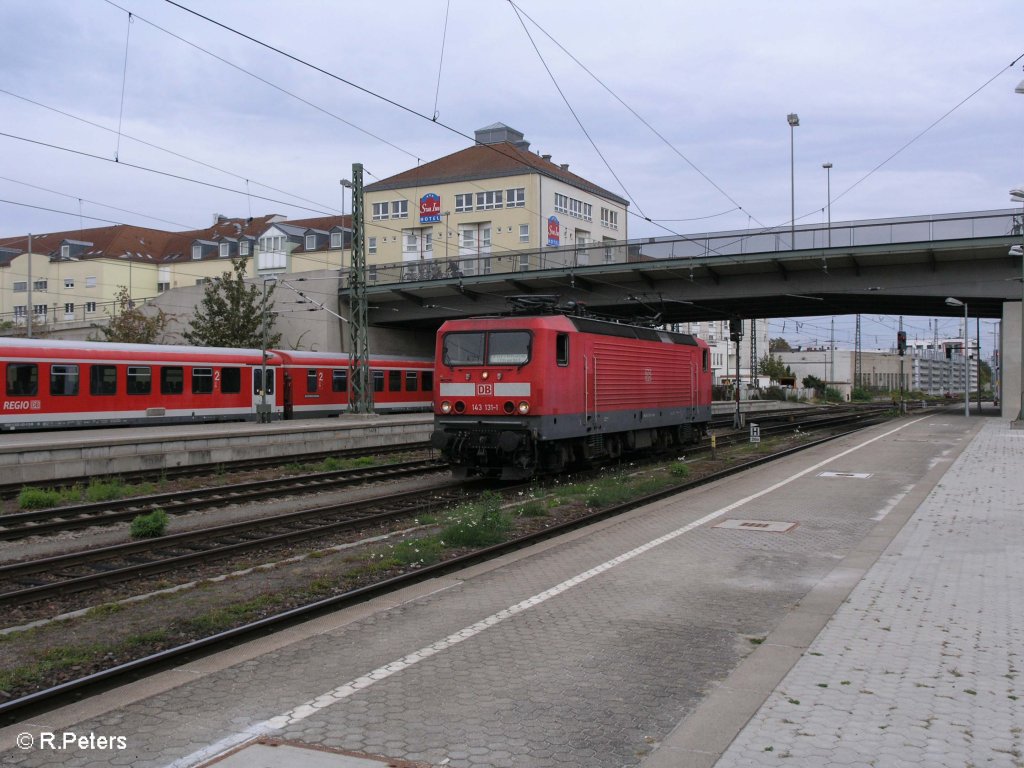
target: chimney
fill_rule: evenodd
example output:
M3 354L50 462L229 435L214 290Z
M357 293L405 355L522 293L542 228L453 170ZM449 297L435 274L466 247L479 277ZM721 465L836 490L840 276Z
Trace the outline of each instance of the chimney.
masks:
M569 164L565 163L564 163L560 165L561 170L566 171L570 170L569 169Z
M552 158L552 154L543 154L542 157L543 160L550 162Z

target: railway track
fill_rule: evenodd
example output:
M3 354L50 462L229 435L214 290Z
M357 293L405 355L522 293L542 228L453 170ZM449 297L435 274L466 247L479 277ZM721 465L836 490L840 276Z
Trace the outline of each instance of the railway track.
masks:
M376 498L370 501L334 504L189 532L0 566L0 608L6 608L83 591L91 590L253 550L270 548L343 531L354 531L405 517L430 514L465 497L465 484L449 481L430 491L418 490Z
M336 490L369 482L421 475L442 470L447 466L434 458L361 468L340 470L239 483L223 486L164 493L140 497L16 513L0 516L0 540L8 540L120 522L160 509L169 514L178 515L233 504L249 503L269 498Z
M30 484L33 488L56 489L89 484L92 480L113 477L128 483L134 483L186 478L234 472L241 472L286 466L293 464L309 464L333 458L340 459L377 455L384 455L431 450L429 442L418 442L394 446L382 446L371 449L336 450L280 456L267 456L231 462L222 462L115 473L109 476L87 476L35 482ZM26 484L22 482L12 483L0 483L0 498L16 498Z
M646 496L587 513L502 543L450 558L439 563L410 569L400 575L311 603L206 637L197 638L176 647L164 650L42 690L0 704L0 724L17 722L47 708L47 701L74 691L79 695L93 687L108 687L119 680L164 667L174 659L206 652L278 629L325 612L364 601L412 583L439 576L563 533L625 512L635 508L738 473L792 454L815 447L884 420L880 414L848 415L844 417L855 425L853 429L840 430L840 419L832 418L828 436L751 460L711 474L673 486ZM794 430L791 425L776 425L775 430ZM739 433L726 439L740 441ZM396 513L392 510L384 513L393 517ZM198 559L208 555L193 553ZM54 589L41 584L40 589ZM423 496L422 491L411 495ZM26 571L19 578L28 577ZM305 532L306 537L316 532Z

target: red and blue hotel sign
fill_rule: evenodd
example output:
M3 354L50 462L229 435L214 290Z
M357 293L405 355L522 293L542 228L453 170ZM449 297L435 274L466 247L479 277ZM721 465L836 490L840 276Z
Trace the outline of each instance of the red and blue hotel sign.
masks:
M560 225L556 216L550 216L547 222L547 233L548 237L547 241L547 245L556 247L560 245Z
M420 199L420 223L435 223L441 221L441 207L439 194L431 193L427 193Z

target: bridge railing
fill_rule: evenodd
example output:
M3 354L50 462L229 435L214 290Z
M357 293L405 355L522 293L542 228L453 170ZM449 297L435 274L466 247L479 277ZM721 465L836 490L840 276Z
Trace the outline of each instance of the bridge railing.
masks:
M850 247L1021 235L1023 215L1014 209L846 222L828 225L800 225L791 233L789 226L770 230L738 230L598 243L530 251L503 251L479 252L436 258L417 258L399 262L368 265L368 283L373 285L453 279L500 273L529 272L554 269L560 270L671 259L713 259L717 257L820 249L824 251Z

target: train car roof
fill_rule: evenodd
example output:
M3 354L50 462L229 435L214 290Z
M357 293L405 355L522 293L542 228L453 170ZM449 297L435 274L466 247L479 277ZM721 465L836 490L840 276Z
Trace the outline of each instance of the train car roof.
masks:
M555 314L520 315L481 317L447 321L441 327L439 332L466 330L492 330L506 328L545 328L626 338L691 346L701 346L707 344L691 334L673 332L661 329L620 323L573 315Z
M185 358L200 361L229 358L240 362L262 359L262 351L258 349L244 349L179 345L134 344L127 343L15 338L0 339L0 357L9 359L19 357L45 358L50 356L71 357L77 356L92 359L112 358L129 359L159 359L178 360ZM267 350L272 357L273 350Z

